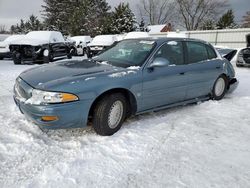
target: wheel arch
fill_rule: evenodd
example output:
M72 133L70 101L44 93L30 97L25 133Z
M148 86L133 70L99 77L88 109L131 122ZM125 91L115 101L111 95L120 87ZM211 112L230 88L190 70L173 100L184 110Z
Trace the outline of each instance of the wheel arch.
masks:
M125 88L113 88L108 90L107 90L103 92L97 97L96 98L92 103L89 112L88 117L92 117L94 109L96 105L104 96L109 95L115 93L123 93L126 98L128 102L129 108L127 110L127 117L128 117L135 114L137 110L137 101L135 95L129 90Z

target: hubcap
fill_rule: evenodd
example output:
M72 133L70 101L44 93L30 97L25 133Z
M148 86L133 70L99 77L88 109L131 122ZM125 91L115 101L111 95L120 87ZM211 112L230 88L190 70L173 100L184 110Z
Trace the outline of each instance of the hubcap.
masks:
M112 129L116 128L119 124L122 118L123 114L123 103L120 101L115 101L111 107L110 110L108 118L108 126Z
M223 94L225 87L225 82L223 78L219 78L216 83L215 88L215 95L217 96L221 96Z

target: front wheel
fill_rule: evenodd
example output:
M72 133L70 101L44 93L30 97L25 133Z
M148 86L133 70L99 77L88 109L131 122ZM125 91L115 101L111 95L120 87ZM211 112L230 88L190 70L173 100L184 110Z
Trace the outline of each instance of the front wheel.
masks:
M228 82L228 78L224 75L220 75L222 76L218 77L214 84L212 94L212 99L217 100L221 100L224 96L227 90Z
M93 119L93 127L97 134L104 136L108 136L112 135L119 130L126 117L126 110L127 106L126 99L121 93L118 93L114 94L108 95L102 98L97 104L94 110Z
M17 52L13 52L12 57L13 61L15 65L20 65L21 63L21 54Z

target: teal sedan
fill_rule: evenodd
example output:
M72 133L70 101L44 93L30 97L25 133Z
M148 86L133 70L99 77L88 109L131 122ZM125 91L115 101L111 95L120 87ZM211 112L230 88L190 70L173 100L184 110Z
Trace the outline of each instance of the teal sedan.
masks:
M227 92L233 91L238 85L234 69L228 59L224 58L208 43L203 41L192 39L168 38L146 38L144 39L134 39L124 40L114 45L96 56L92 59L78 60L69 60L36 67L20 74L16 81L14 88L14 99L21 112L30 120L42 128L49 129L60 129L85 127L88 123L93 126L94 130L101 135L111 135L118 131L127 117L152 111L156 111L174 106L183 105L209 99L217 100L221 100Z

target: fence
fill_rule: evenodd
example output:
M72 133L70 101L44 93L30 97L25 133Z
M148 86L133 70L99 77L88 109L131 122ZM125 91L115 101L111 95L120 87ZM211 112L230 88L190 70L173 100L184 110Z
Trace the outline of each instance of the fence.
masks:
M196 31L183 31L179 32L159 33L150 33L151 36L164 37L181 37L194 38L204 40L212 44L212 45L229 47L230 48L243 48L247 46L247 44L246 35L250 35L250 28L245 28L247 29L236 29L216 30Z

